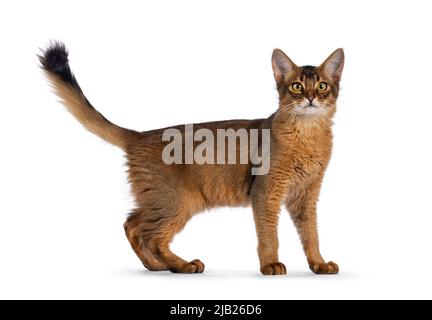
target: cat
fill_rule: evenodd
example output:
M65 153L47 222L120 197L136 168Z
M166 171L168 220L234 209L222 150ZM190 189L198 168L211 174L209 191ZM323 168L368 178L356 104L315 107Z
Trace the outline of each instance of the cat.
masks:
M166 164L162 160L163 149L169 142L161 140L165 129L140 132L120 127L110 122L92 106L83 93L69 66L68 53L63 43L53 42L39 57L41 66L62 102L84 127L104 140L120 148L126 153L129 180L136 205L124 224L125 233L134 251L146 268L152 271L168 270L180 273L202 273L205 265L199 260L185 261L170 250L170 242L194 214L216 207L225 206L252 206L258 241L258 251L261 273L265 275L286 275L286 267L279 261L277 228L281 204L286 207L297 229L311 271L317 274L337 274L340 268L333 262L326 262L320 254L317 228L316 206L325 170L330 160L332 145L332 119L335 113L340 81L344 64L344 51L338 48L319 67L309 66L298 67L281 49L274 49L272 57L272 67L279 98L279 107L270 117L256 120L234 120L195 124L195 129L205 129L215 132L219 129L270 129L269 173L261 175L251 175L253 163L233 164ZM185 135L185 130L182 126L172 127Z

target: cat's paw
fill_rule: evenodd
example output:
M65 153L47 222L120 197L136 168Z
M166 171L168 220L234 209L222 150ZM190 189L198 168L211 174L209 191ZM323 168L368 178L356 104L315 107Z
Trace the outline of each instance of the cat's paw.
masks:
M201 273L204 271L205 267L205 266L200 260L196 259L192 261L188 263L187 263L180 268L172 269L171 270L172 272L177 273Z
M203 273L203 272L205 268L205 267L204 263L199 260L200 259L196 259L192 261L191 260L190 264L195 266L196 268L194 272L195 273Z
M285 275L286 273L286 268L284 264L279 262L275 262L277 263L272 263L265 266L261 268L261 273L265 275Z
M337 264L331 261L327 263L312 264L309 266L311 271L315 273L316 274L328 274L326 275L332 274L336 274L339 272L339 268Z

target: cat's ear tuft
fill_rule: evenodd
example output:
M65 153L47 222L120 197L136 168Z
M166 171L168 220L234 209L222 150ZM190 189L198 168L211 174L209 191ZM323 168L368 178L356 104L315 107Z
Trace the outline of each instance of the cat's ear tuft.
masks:
M338 48L340 49L335 50L325 61L320 67L323 71L326 76L336 81L339 81L341 77L344 65L344 52L342 48Z
M275 49L273 52L272 59L272 65L274 76L277 83L281 82L284 78L285 75L293 71L297 67L292 61L283 51L279 49Z

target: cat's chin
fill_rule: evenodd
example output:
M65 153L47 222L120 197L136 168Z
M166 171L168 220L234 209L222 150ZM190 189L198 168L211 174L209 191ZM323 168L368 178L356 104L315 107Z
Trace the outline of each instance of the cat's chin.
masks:
M328 111L324 106L320 106L307 104L308 105L299 105L294 108L294 112L299 115L301 115L312 118L318 117L325 116L327 115Z

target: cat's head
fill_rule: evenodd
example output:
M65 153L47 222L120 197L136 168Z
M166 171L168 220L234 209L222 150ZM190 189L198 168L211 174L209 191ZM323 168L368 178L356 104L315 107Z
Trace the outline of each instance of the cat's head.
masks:
M272 58L272 65L279 95L279 107L281 111L307 118L313 118L326 116L330 117L334 114L339 90L339 84L341 77L344 64L344 53L342 49L336 49L319 67L309 66L300 67L293 63L291 59L280 49L275 49Z

